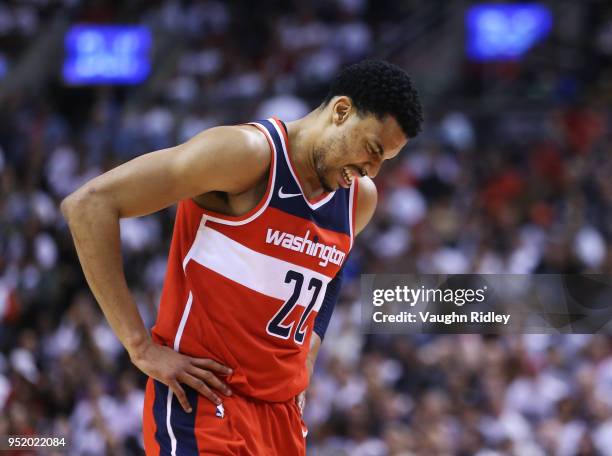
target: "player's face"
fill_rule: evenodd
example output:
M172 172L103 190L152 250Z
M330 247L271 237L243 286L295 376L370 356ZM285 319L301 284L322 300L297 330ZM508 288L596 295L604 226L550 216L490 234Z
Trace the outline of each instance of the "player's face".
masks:
M319 180L323 188L328 192L334 191L340 187L348 188L354 179L362 175L373 177L377 175L384 160L390 159L396 156L408 141L396 120L392 116L387 116L381 120L371 114L363 115L357 114L354 108L350 108L345 118L340 118L340 122L335 121L324 133L319 144L315 147L314 156L315 169Z

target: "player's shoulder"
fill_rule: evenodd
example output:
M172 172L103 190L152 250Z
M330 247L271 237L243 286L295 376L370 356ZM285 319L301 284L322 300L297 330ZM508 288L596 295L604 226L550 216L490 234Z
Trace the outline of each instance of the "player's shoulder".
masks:
M378 199L378 190L377 190L373 180L367 176L364 176L359 178L358 188L357 193L357 204L365 208L369 207L373 205L375 206Z
M378 195L376 187L371 178L365 176L359 178L358 183L355 220L355 234L357 234L368 224L374 213L377 203Z
M198 148L204 154L202 158L206 161L206 166L216 171L215 182L215 190L237 193L247 190L267 175L271 162L271 151L266 137L254 127L246 125L220 126L209 129L201 133L199 138L194 138L199 144Z
M215 135L219 141L225 144L225 157L235 161L237 165L246 165L253 166L257 169L267 170L271 160L270 149L267 139L255 126L245 124L240 125L222 126L211 128L208 132Z

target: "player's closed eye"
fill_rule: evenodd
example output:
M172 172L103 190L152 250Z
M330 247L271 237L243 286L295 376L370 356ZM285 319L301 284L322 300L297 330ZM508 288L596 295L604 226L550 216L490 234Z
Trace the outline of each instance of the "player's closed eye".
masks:
M378 149L374 147L369 143L367 145L368 152L373 155L376 155L382 158L382 149Z

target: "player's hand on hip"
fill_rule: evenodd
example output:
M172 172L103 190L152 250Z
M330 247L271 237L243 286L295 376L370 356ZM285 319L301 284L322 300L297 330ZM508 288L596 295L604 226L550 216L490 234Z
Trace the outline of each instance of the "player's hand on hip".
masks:
M186 384L197 391L216 405L223 403L215 390L227 396L232 394L230 388L218 378L216 374L223 374L228 375L232 373L231 369L211 359L189 357L177 352L168 347L150 342L145 349L141 350L138 356L132 356L132 361L142 372L167 385L173 392L184 410L189 414L192 410L181 383Z

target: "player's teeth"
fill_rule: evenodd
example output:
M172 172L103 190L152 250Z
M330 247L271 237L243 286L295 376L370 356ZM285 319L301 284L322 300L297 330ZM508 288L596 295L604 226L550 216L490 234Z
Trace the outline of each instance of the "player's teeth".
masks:
M348 168L343 168L343 176L345 180L345 181L349 187L352 183L352 177L349 173L347 169Z

